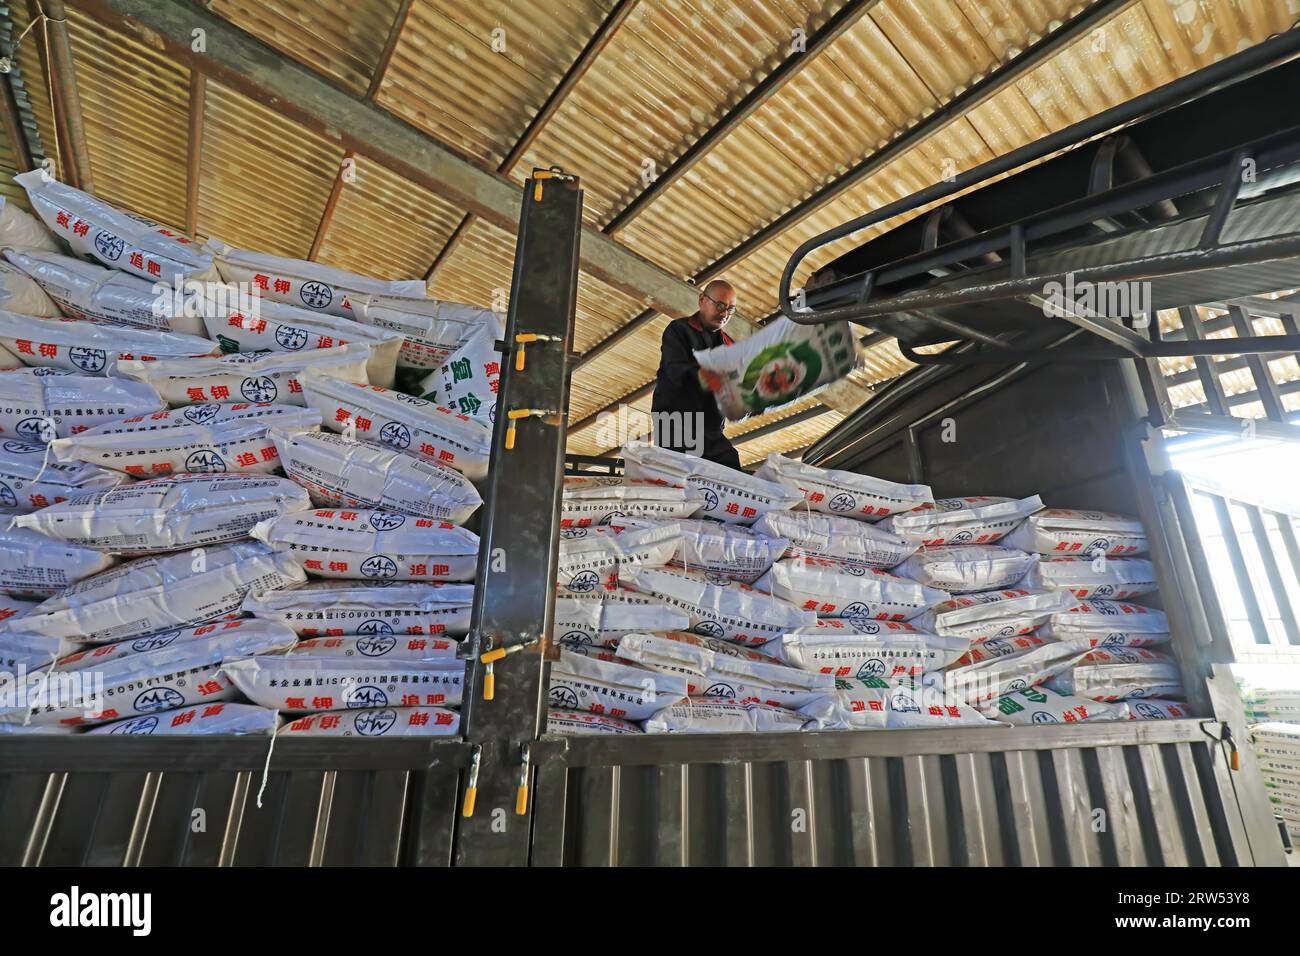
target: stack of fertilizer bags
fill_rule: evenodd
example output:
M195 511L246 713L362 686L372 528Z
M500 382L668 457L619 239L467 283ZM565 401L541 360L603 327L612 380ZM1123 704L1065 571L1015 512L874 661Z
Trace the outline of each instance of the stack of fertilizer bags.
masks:
M18 176L40 221L0 199L0 669L0 733L358 735L457 734L464 668L454 642L467 631L479 538L463 527L483 502L474 482L486 476L499 365L487 349L500 334L499 318L487 310L427 299L422 281L387 282L301 261L194 241L55 181L39 170Z
M625 448L626 477L569 479L565 490L555 635L564 648L551 673L549 733L569 734L828 730L1007 725L1184 716L1176 667L1157 647L1170 639L1164 612L1128 601L1156 588L1150 563L1134 556L1146 548L1139 523L1113 514L1046 509L1040 500L985 497L934 500L929 487L816 468L774 453L753 476L665 449L634 443Z
M1293 838L1300 839L1300 689L1281 687L1243 687L1242 692L1251 739L1268 795Z

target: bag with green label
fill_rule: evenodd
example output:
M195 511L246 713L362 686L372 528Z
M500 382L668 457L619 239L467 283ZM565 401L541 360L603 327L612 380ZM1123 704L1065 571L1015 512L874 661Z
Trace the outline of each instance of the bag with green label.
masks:
M847 322L801 326L783 317L739 343L694 352L700 368L720 375L722 383L715 395L720 410L728 420L738 420L785 405L842 378L860 364L861 356L855 336Z

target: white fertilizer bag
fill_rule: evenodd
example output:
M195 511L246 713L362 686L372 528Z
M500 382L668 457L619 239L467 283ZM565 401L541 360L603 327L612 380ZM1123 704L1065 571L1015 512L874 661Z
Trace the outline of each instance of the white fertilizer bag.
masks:
M1180 701L1156 699L1132 699L1125 702L1130 720L1186 719L1194 715L1185 702Z
M79 546L21 527L0 531L0 590L16 595L46 597L56 594L65 587L109 568L114 562L113 557L93 549Z
M897 573L931 587L941 589L955 594L1008 588L1022 578L1037 560L1037 556L1015 549L989 545L962 545L922 549L896 569Z
M788 543L785 539L773 537L742 526L701 519L683 519L672 522L681 532L681 541L671 560L673 566L720 576L748 584L755 582L785 553Z
M599 590L611 573L625 567L661 567L669 562L683 540L680 530L674 521L658 526L648 524L642 527L615 525L580 528L567 528L560 531L558 560L556 574L561 593L591 593Z
M1037 686L1007 693L981 706L980 710L987 716L1007 722L1015 726L1026 726L1038 724L1075 723L1122 720L1128 720L1128 710L1122 705L1115 705L1061 693L1048 686Z
M195 405L121 419L92 427L70 437L57 439L50 444L56 461L86 461L136 477L158 477L180 472L209 474L231 472L271 473L279 467L279 453L268 433L273 427L282 431L307 431L319 428L320 416L315 410L291 405L238 403Z
M27 690L31 702L27 706L0 712L0 720L46 724L87 725L231 699L236 692L220 670L231 661L284 650L293 640L286 628L273 631L253 630L227 633L181 643L148 653L127 655L93 668L94 681L81 674L30 675ZM97 685L102 678L102 693Z
M457 711L441 707L413 707L387 707L319 713L297 718L289 722L278 731L278 737L437 737L458 735L460 730L460 715Z
M991 657L948 670L945 675L945 685L948 690L973 705L978 705L1016 691L1043 683L1077 664L1091 649L1085 641L1045 643L1023 652ZM1018 638L1008 642L1025 641L1029 638ZM1074 693L1069 689L1061 688L1064 693Z
M622 637L631 633L659 633L684 630L690 627L690 617L686 612L658 601L636 604L613 600L583 600L562 596L556 598L553 633L556 641L570 647L593 646L615 648Z
M37 282L22 270L7 262L0 262L0 309L29 316L48 317L57 317L62 314L57 305L45 292Z
M788 557L810 557L863 568L893 568L916 552L920 545L864 521L810 512L799 508L791 511L772 511L763 516L752 526L756 532L789 540Z
M870 730L885 729L887 725L889 698L896 686L883 678L869 677L862 679L847 677L836 677L834 691L799 708L797 712L808 719L807 730Z
M947 592L875 569L840 564L815 558L796 558L779 560L755 586L804 610L822 617L845 618L855 621L907 621L950 596Z
M89 729L88 734L165 736L170 735L250 734L274 734L282 721L275 710L254 705L225 702L198 705L116 721Z
M218 358L186 358L146 362L135 360L119 360L110 363L108 375L146 382L155 387L170 407L214 403L274 403L305 406L301 377L306 368L311 367L344 380L364 384L368 382L366 367L370 350L366 344L352 343L347 345L296 353L262 351L233 354Z
M308 490L316 506L348 506L398 512L462 525L482 505L482 498L472 483L459 472L384 446L350 440L341 435L321 432L281 433L273 430L270 436L278 450L280 463L289 476Z
M492 431L480 423L434 404L396 391L348 382L309 369L302 379L309 407L316 409L321 415L325 426L350 438L377 442L455 469L473 481L486 477L491 451Z
M35 609L39 602L35 600L24 600L0 594L0 629L11 627L13 622Z
M26 512L68 500L72 497L113 488L126 480L121 474L82 462L55 462L47 452L47 445L17 440L0 440L0 511Z
M201 316L205 299L192 292L178 296L174 287L159 294L154 282L78 259L50 252L6 249L3 256L34 280L65 315L81 320L194 335L205 335L205 328ZM14 311L25 311L12 306Z
M1064 590L1079 598L1124 600L1152 592L1158 589L1153 564L1144 558L1109 558L1100 556L1096 558L1077 557L1045 558L1032 567L1020 586L1032 590L1043 589Z
M422 280L386 281L359 275L309 261L276 256L232 247L212 237L204 247L211 255L222 278L229 283L246 283L264 297L319 313L350 318L355 316L353 301L369 295L422 296L427 292Z
M775 483L690 455L662 448L642 442L631 442L622 450L627 477L693 488L703 496L704 504L695 517L709 517L729 523L750 525L766 512L794 507L801 499L800 495Z
M309 638L299 641L288 653L298 656L351 659L382 659L390 661L456 661L457 642L447 637L401 637L385 634Z
M792 667L838 677L895 679L920 675L942 669L957 660L967 650L967 643L958 638L942 637L913 630L904 624L885 623L879 635L837 634L814 628L797 629L764 646L762 650Z
M311 576L324 578L396 581L470 581L474 578L480 541L476 534L446 522L388 512L363 509L320 509L289 514L257 524L250 534L280 552L293 555Z
M659 598L689 615L691 621L690 632L746 645L760 645L796 628L813 626L817 618L813 612L799 609L784 601L745 585L720 578L709 579L695 573L662 568L626 567L619 569L619 583Z
M926 506L885 519L882 526L894 533L927 547L968 544L990 544L998 541L1028 516L1043 508L1039 496L1020 499L980 496L975 497L939 499L931 506Z
M212 356L216 351L214 344L205 338L168 332L111 326L69 319L36 318L0 310L0 343L28 366L66 369L79 374L104 375L113 360L137 360L148 362L163 359Z
M607 524L616 519L629 518L670 519L686 518L696 513L704 503L704 496L693 489L675 485L613 477L565 477L561 510L561 527L582 527Z
M940 685L904 679L897 682L889 697L887 716L887 729L916 729L961 726L993 727L1006 726L1005 722L990 719L958 697L948 692Z
M77 728L60 725L26 725L18 723L8 723L0 722L0 736L11 735L71 735L78 732Z
M255 641L263 638L281 648L292 647L297 637L287 628L275 622L242 619L216 621L187 628L178 628L146 636L108 644L88 645L84 649L60 658L56 664L59 671L75 671L97 668L130 656L151 653L193 642L219 638L225 640L238 633L243 641Z
M388 388L394 384L396 358L402 342L400 333L376 328L348 319L297 308L264 298L255 300L251 306L236 302L235 294L214 290L214 297L204 309L203 318L209 337L219 344L223 353L268 351L308 355L312 352L350 344L360 344L368 347L367 374L369 382ZM234 303L234 307L219 307L219 296Z
M0 436L31 442L50 443L56 438L74 435L96 426L128 417L155 413L164 409L165 405L155 389L145 383L79 375L40 375L38 368L0 373Z
M94 259L105 265L151 281L170 285L191 278L202 280L215 278L211 254L202 251L187 237L136 214L125 212L82 191L52 179L42 168L16 175L13 179L25 188L32 208L56 236L66 242L76 254Z
M495 346L499 334L495 321L475 329L468 338L446 361L442 366L420 381L418 388L422 397L438 405L449 408L490 426L495 422L502 353L496 351Z
M57 252L60 248L52 235L39 221L11 200L0 196L0 248L33 249Z
M1107 664L1141 664L1172 663L1171 658L1166 654L1150 648L1142 647L1109 646L1107 647L1097 647L1080 661L1080 665Z
M243 603L243 610L260 618L279 622L291 628L301 637L362 635L371 636L459 636L468 632L474 588L471 584L404 584L382 585L355 583L340 585L327 581L318 581L290 590L261 590L249 593Z
M1124 664L1080 664L1053 677L1050 686L1063 693L1101 701L1120 701L1132 698L1183 698L1185 694L1177 664L1167 662Z
M726 699L792 708L797 708L831 692L834 680L830 675L796 669L760 654L749 652L723 642L687 634L652 635L635 633L620 640L617 656L658 671L686 676L689 696L711 699Z
M1043 510L1031 516L1003 541L1006 546L1053 556L1076 555L1092 557L1100 553L1115 556L1136 554L1148 550L1143 524L1136 519L1106 512L1052 508Z
M659 672L622 662L577 654L561 648L560 657L550 665L548 699L551 707L567 710L587 711L626 720L643 720L663 708L683 700L687 693L687 681L683 676Z
M112 642L154 634L180 627L189 627L239 611L246 593L254 589L275 589L299 585L307 580L304 571L290 556L278 554L258 542L241 542L137 559L81 581L43 603L37 612L24 619L23 631L96 643Z
M840 380L860 364L862 358L856 338L847 322L800 325L783 316L746 339L733 344L693 352L702 370L714 371L722 380L722 386L715 394L718 407L727 419L737 420L786 405L823 386Z
M847 471L823 469L772 452L755 473L759 477L775 482L799 493L805 502L799 508L856 520L873 522L899 512L906 512L934 502L930 486L902 484Z
M551 708L548 713L545 733L553 735L572 735L639 734L643 732L637 724L625 720L587 712Z
M355 658L333 658L290 654L246 659L228 663L222 671L245 696L255 703L289 713L393 707L446 707L459 705L462 698L465 664L460 661L413 661Z
M478 328L486 325L496 330L498 336L504 335L503 317L490 310L471 305L434 299L373 295L350 300L357 319L375 327L399 332L405 337L398 358L399 366L421 369L439 369Z
M1010 637L996 637L971 645L970 649L954 663L954 667L962 667L998 658L1017 656L1056 642L1044 639L1033 633Z
M186 474L118 486L111 490L81 495L13 520L14 527L27 528L70 545L131 555L217 544L246 537L255 524L285 513L309 509L311 503L305 490L288 479L271 476L236 474L215 476Z
M973 643L1028 634L1043 626L1054 614L1062 612L1075 603L1073 597L1063 592L1032 592L1021 589L1004 589L975 594L960 595L938 604L911 621L918 627L938 634L965 638Z
M21 360L6 348L0 345L0 371L9 371L23 369L28 367Z
M761 704L703 698L689 698L684 701L662 709L644 722L644 729L647 734L693 733L796 732L802 730L809 719L795 711Z
M1069 607L1054 614L1040 630L1041 636L1062 640L1089 639L1096 647L1146 647L1170 642L1169 620L1163 611L1126 602L1100 600L1076 601ZM1065 595L1069 592L1059 591L1053 593Z
M68 639L24 633L20 631L0 631L0 687L14 680L20 668L30 672L48 667L75 650L80 645Z

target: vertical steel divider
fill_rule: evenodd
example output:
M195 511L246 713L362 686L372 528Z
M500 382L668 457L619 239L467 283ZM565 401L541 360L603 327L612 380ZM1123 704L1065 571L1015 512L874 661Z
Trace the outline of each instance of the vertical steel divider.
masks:
M463 777L452 861L456 865L527 865L532 811L531 788L525 814L516 813L524 746L536 740L545 712L544 654L553 620L569 379L569 360L576 304L582 197L578 179L555 170L536 170L524 185L489 472L485 488L476 589L466 649L470 652L461 717L466 741L481 749L473 815L464 816L467 777ZM494 663L494 699L484 700L486 668L479 660L480 652L539 641Z

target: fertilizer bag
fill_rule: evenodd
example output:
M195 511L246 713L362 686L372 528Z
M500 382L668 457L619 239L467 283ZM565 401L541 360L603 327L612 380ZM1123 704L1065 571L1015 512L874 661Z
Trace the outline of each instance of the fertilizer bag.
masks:
M767 481L704 459L641 442L630 442L623 450L626 473L629 478L693 488L704 497L704 505L695 517L709 517L729 523L750 525L766 512L794 507L802 499L799 494L773 482Z
M249 593L243 603L243 610L257 617L278 622L290 627L301 637L364 635L375 636L459 636L468 632L474 588L471 584L400 584L353 582L314 581L302 587L287 590L261 590Z
M929 486L901 484L852 472L819 468L772 452L755 473L759 477L775 482L799 493L805 502L801 507L820 513L873 522L898 512L906 512L935 502Z

